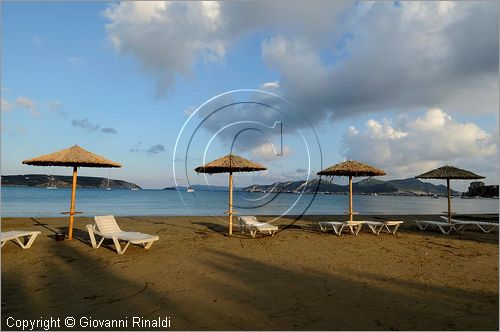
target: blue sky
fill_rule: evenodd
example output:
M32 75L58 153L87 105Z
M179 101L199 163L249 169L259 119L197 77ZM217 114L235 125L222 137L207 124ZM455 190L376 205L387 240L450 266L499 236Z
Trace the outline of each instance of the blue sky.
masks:
M40 3L2 2L2 152L2 174L50 173L69 174L70 170L23 166L21 160L58 150L75 144L124 164L122 169L81 169L80 174L124 179L148 188L159 188L174 184L172 164L175 141L190 112L214 96L234 89L263 89L290 100L311 122L319 138L323 160L321 166L316 159L311 172L348 158L358 159L386 169L390 178L408 177L444 164L454 164L488 176L487 182L498 183L498 18L488 14L496 4L482 2L450 5L405 3L395 7L383 2L368 5L295 2L285 8L279 3L177 3L166 5L159 3L78 3L54 2ZM241 175L241 185L303 178L304 152L297 129L308 130L307 123L293 122L294 130L284 132L285 157L269 156L269 149L259 137L246 136L237 153L270 166L268 173ZM229 152L228 139L217 138L209 156L214 158ZM478 20L482 21L480 37L464 35L461 31ZM217 122L202 130L200 142L208 140L217 128ZM270 115L256 110L254 115L256 120L270 119ZM213 176L212 184L226 184L225 176ZM440 134L440 146L426 136ZM228 121L239 120L234 112L223 117ZM203 178L192 174L190 181L203 182ZM382 22L397 24L390 31ZM431 40L420 41L433 32ZM417 60L411 51L421 55Z

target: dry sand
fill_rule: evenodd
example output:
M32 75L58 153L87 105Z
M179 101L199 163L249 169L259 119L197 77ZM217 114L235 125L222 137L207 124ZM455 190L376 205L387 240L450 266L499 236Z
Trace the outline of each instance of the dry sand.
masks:
M122 229L157 234L161 237L149 251L132 245L124 255L118 255L110 245L96 249L91 248L84 226L92 220L88 218L76 218L75 241L54 241L54 232L67 230L67 218L2 219L2 230L22 229L43 231L30 250L22 250L10 241L2 249L2 328L7 329L7 318L91 317L95 319L121 319L139 316L152 319L169 316L172 330L457 330L499 330L498 267L498 233L486 234L474 231L446 236L432 231L420 231L410 222L414 217L393 216L388 218L406 220L405 225L396 236L385 234L377 236L363 230L358 236L346 235L339 237L319 231L315 220L344 218L307 217L272 237L250 238L247 234L228 237L222 234L226 227L213 217L121 217L117 219ZM484 217L498 221L496 216ZM290 223L283 218L281 225Z

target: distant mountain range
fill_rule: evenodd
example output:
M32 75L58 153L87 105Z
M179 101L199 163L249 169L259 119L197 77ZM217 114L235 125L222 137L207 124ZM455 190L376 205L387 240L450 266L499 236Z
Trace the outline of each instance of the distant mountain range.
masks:
M196 191L228 191L228 187L226 186L220 186L200 185L194 185L190 187ZM182 186L177 187L173 186L169 187L167 187L162 190L175 190L186 191L188 187ZM243 191L243 188L233 188L233 191Z
M445 185L436 185L413 178L384 181L373 178L369 178L353 183L353 192L357 194L386 194L409 195L434 195L447 196L447 189ZM234 188L234 191L261 192L277 192L300 193L304 189L304 193L314 193L316 190L321 193L343 194L349 192L348 185L341 185L335 184L324 178L320 180L316 178L308 181L298 181L278 182L267 185L254 185L243 188ZM72 176L53 175L53 181L50 181L51 175L35 174L27 174L25 175L1 175L1 185L7 187L20 186L45 188L50 184L60 188L66 188L71 187L72 181ZM106 188L108 185L108 178L97 177L79 176L77 186L81 188ZM141 187L133 183L121 180L109 179L109 187L113 189L141 189ZM196 191L228 191L228 186L193 185L192 188ZM169 187L163 189L165 190L177 190L185 191L188 187L181 186L179 187ZM459 195L460 193L452 190L452 195Z
M387 194L410 195L436 195L447 196L447 187L444 185L436 185L413 178L402 179L385 181L372 178L368 178L353 184L353 192L357 194ZM316 190L321 193L347 193L349 190L348 185L342 185L334 184L326 179L318 179L317 178L307 181L299 181L279 182L268 185L254 185L244 188L243 191L254 192L278 192L299 193L303 191L306 193L314 193ZM456 195L461 193L452 190L452 194Z
M27 174L25 175L1 175L1 185L7 187L35 187L44 188L51 185L61 188L67 188L72 186L72 176L66 176L54 175L54 176L39 174ZM108 178L82 176L78 176L77 187L82 188L104 188L108 187ZM121 180L109 179L109 187L113 189L141 189L141 187L133 183ZM53 177L52 181L49 179Z

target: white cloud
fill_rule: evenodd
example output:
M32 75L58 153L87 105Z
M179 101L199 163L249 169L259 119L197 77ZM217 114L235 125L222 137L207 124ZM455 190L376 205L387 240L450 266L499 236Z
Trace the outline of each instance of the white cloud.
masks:
M291 153L291 149L287 146L283 146L280 152L280 147L276 147L274 144L268 143L264 143L250 151L252 158L260 160L275 160L278 158L288 157Z
M161 96L174 87L176 75L188 75L196 62L202 58L207 63L220 61L224 57L226 50L227 37L220 29L222 23L219 8L219 3L213 2L139 2L123 2L111 5L103 14L110 21L106 26L108 37L114 47L121 53L134 55L144 69L154 75L157 80L157 95Z
M23 107L28 109L33 110L36 108L34 101L27 97L22 96L18 96L15 102L17 106Z
M41 113L36 110L36 106L35 102L31 99L27 97L23 96L19 96L18 98L17 96L15 103L16 105L29 111L32 116L36 117L40 117Z
M189 106L191 107L188 107L183 111L185 115L189 117L196 109L194 106Z
M274 30L281 29L307 36L309 40L325 41L325 37L320 35L320 30L329 30L338 23L333 19L339 10L349 5L344 2L290 2L285 5L268 2L188 2L136 1L110 5L103 13L109 22L106 26L108 38L115 49L122 53L134 55L144 69L156 77L157 83L157 95L161 96L173 89L177 75L188 76L196 63L210 63L222 61L231 45L247 34L266 28Z
M2 112L8 112L12 110L12 104L8 102L8 101L3 98L1 98L1 107L0 107Z
M361 130L351 127L345 134L343 139L344 153L345 157L366 162L386 169L389 176L414 176L429 169L447 164L451 164L458 167L469 164L474 161L473 169L479 172L487 167L491 167L492 162L486 160L498 158L498 138L482 129L474 123L460 123L441 110L435 108L429 110L421 117L414 119L400 119L393 123L387 120L381 122L374 120L368 121L365 129ZM498 172L498 164L495 167Z
M86 64L86 60L80 57L69 57L66 59L68 63L74 66L81 66Z
M272 90L279 89L279 81L274 81L272 82L266 82L261 85L261 88L264 89L268 89Z

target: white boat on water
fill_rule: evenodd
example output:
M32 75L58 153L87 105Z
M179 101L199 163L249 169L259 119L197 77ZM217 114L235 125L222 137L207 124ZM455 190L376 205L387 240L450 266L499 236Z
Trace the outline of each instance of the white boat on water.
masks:
M53 175L49 178L49 182L47 187L45 188L51 190L58 189L56 185L55 187L54 180L54 179Z
M194 190L192 187L188 187L187 190L187 192L191 193L195 191Z
M136 191L141 190L139 188L135 187L130 189L132 190L130 191Z

